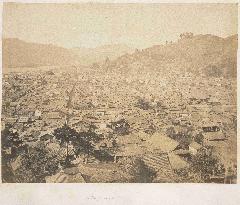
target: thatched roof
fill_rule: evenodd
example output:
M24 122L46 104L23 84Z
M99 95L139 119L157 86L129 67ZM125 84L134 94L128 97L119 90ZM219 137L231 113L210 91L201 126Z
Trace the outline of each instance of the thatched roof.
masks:
M178 142L163 134L159 133L154 133L156 134L153 134L151 138L148 140L147 141L147 142L149 145L151 149L159 149L163 152L169 152L174 150L179 144Z
M177 155L173 153L169 153L168 158L169 156L169 159L172 169L183 169L189 167L189 164L187 162Z
M146 149L145 147L142 147L135 144L130 144L132 145L128 145L124 147L123 147L119 150L113 153L114 155L119 156L139 156L145 154L147 150Z

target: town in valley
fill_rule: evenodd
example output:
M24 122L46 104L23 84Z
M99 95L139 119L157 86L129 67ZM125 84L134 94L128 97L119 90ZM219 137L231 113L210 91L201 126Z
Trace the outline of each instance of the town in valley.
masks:
M113 57L107 51L99 61L95 59L88 64L82 64L79 55L63 58L67 49L60 52L60 48L43 44L31 43L12 38L3 39L2 109L1 119L2 181L9 183L228 183L236 183L237 177L237 79L236 75L237 65L237 35L230 35L225 38L210 34L194 34L190 32L179 33L178 39L141 49L127 49ZM37 59L36 55L42 55L46 48L45 64L42 60L36 63L31 59ZM59 54L58 58L54 59L55 64L48 62ZM29 55L31 61L27 62L27 58L20 55ZM21 59L25 60L24 65L20 65ZM13 53L18 49L20 54Z

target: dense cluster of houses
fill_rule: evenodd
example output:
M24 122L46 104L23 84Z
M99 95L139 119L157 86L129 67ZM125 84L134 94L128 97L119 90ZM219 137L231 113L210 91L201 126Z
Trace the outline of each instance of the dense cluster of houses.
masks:
M49 144L54 143L53 130L67 122L69 126L80 132L88 130L91 125L96 125L95 132L105 137L96 147L96 149L105 149L111 157L113 163L118 163L122 158L141 157L145 163L157 173L156 182L171 182L174 177L174 170L186 169L190 166L186 156L196 155L202 149L209 146L214 146L217 150L220 143L225 144L229 141L233 142L236 137L234 125L236 121L236 83L223 78L206 79L201 77L194 77L187 73L183 76L160 76L144 75L125 76L109 72L108 74L94 71L81 72L73 70L68 72L64 71L17 73L11 73L3 76L3 104L1 121L3 130L6 124L11 124L13 130L19 133L24 142L30 146L39 141L43 141ZM166 132L173 128L175 135L185 133L191 130L191 140L186 148L179 141ZM127 132L120 135L113 130L110 124L125 120L128 125ZM46 180L55 182L64 181L71 175L66 170ZM236 163L235 159L224 158L223 164L227 167ZM75 169L74 174L79 180L84 181L80 175L78 176L79 171ZM199 142L194 139L198 135L202 135L203 139ZM137 102L143 102L147 105L145 110ZM113 141L118 145L118 150L114 149ZM222 154L228 153L227 146Z

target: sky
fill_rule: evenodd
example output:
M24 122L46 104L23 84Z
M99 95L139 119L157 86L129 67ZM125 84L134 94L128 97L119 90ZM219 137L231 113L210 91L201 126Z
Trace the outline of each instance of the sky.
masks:
M3 38L18 38L24 41L56 45L69 48L76 47L82 47L91 48L104 45L115 44L125 44L131 47L138 48L144 48L163 43L167 40L170 41L176 41L181 33L186 32L192 32L195 34L212 34L222 37L226 37L237 33L237 4L139 4L102 4L98 3L66 4L34 4L12 3L4 3L3 10Z

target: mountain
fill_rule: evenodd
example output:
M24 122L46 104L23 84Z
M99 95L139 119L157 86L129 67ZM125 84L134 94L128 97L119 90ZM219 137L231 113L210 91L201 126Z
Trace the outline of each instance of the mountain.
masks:
M31 67L53 65L57 66L64 65L79 65L77 64L85 65L89 65L96 62L103 62L107 57L112 60L126 53L134 50L124 45L118 44L112 45L108 45L95 48L77 48L69 49L49 44L42 44L26 42L15 38L7 38L3 40L2 44L3 56L3 67Z
M106 65L107 69L118 71L122 73L138 73L153 72L169 74L179 73L187 71L198 75L203 73L207 76L217 76L232 77L236 76L237 66L237 45L238 39L237 35L232 36L225 38L223 38L211 35L197 35L195 36L189 36L183 37L174 43L169 43L165 45L158 45L142 50L137 50L132 54L126 54L111 62Z
M114 44L112 45L107 45L101 46L94 48L74 48L71 50L75 53L74 54L78 56L82 65L90 65L94 63L100 63L104 62L108 57L110 60L114 60L120 56L125 54L134 52L134 49L127 46L123 44Z
M6 39L3 39L2 45L3 57L3 67L31 67L51 65L74 65L79 63L78 56L74 54L71 50L53 45L33 43L26 42L15 38L10 38Z
M212 35L187 35L182 34L180 38L177 42L171 42L164 45L156 45L146 49L133 51L133 49L121 44L108 45L95 48L78 48L68 49L52 45L30 43L17 39L3 39L3 67L30 67L52 65L89 65L98 63L93 69L105 69L124 74L146 73L153 72L163 74L176 74L187 71L197 75L202 74L209 76L218 77L222 76L227 77L235 77L237 69L237 54L238 36L235 35L224 38Z

